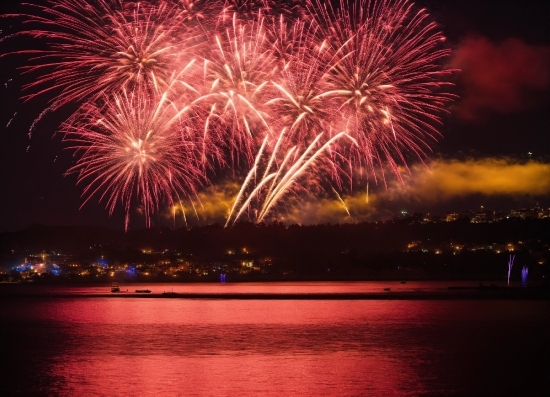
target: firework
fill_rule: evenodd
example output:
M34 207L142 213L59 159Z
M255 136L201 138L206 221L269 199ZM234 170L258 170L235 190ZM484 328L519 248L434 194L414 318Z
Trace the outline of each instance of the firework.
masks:
M435 139L438 134L435 125L439 124L445 106L453 97L447 91L447 75L452 72L441 67L442 60L450 54L442 45L445 39L434 23L428 21L428 14L423 10L415 11L413 4L406 0L361 0L353 1L341 0L338 8L332 8L331 3L309 2L308 9L321 27L321 31L328 40L327 61L331 68L326 75L327 91L324 95L331 96L339 102L340 123L359 144L352 150L357 166L366 165L374 174L376 165L382 170L387 163L399 178L398 163L406 165L406 154L411 153L416 157L422 159L429 148L426 138Z
M195 187L204 181L204 172L196 153L200 148L200 142L196 142L194 131L187 126L185 120L185 110L177 110L164 93L160 98L125 93L106 100L106 107L99 108L94 105L89 105L78 122L62 125L62 131L71 148L81 153L76 165L68 171L78 173L78 182L87 184L82 195L86 197L83 205L95 196L99 196L99 201L106 201L106 207L111 214L118 203L122 204L126 214L126 227L128 227L130 211L134 200L143 208L147 225L150 225L150 217L158 208L159 202L166 200L172 205L182 195L192 199L195 195Z
M224 34L214 36L211 40L210 56L204 61L204 95L197 99L196 103L207 107L212 115L215 114L218 127L225 135L223 139L230 150L231 156L238 156L243 155L250 160L255 150L254 145L262 139L264 134L270 130L268 116L262 106L270 80L276 71L277 64L264 27L265 20L260 16L258 20L248 23L242 23L234 16L232 27L227 29ZM207 121L213 120L211 116Z
M48 92L54 92L53 109L70 103L94 100L122 90L144 89L153 94L165 90L182 57L187 56L188 37L182 37L181 30L171 22L174 16L173 10L164 3L157 7L131 6L121 1L111 0L58 0L51 2L49 6L29 5L38 11L27 15L26 24L37 27L31 28L23 33L47 42L48 49L25 51L31 55L30 65L22 67L26 73L38 74L39 78L24 87L29 93L24 98L29 99Z
M208 0L168 0L167 3L172 6L175 6L177 10L176 15L181 19L177 23L182 23L189 27L199 26L202 24L208 24L215 14L216 10L212 5L212 2Z
M296 19L303 15L304 11L303 4L300 0L216 0L212 3L216 3L220 6L220 23L231 23L232 19L236 18L242 21L248 21L256 19L259 14L272 16L276 18L280 16Z
M316 41L317 31L315 24L308 24L304 22L290 23L280 18L277 30L277 38L274 45L281 63L280 71L271 82L274 89L273 96L266 104L273 115L279 129L286 128L290 139L296 144L304 144L308 143L321 133L330 129L330 123L335 117L335 101L325 95L327 85L324 76L326 72L327 64L323 63L324 43Z
M270 155L267 154L269 136L265 138L255 159L254 164L247 176L235 200L227 219L226 227L233 218L233 225L247 210L254 213L254 220L258 223L263 222L266 217L283 198L283 197L299 188L297 181L304 178L308 175L316 174L321 168L318 163L334 143L348 136L343 132L339 133L322 143L323 133L317 135L309 145L303 149L297 146L288 148L288 138L283 129L276 142ZM263 173L261 173L261 159L268 156L268 160L264 167ZM309 188L315 183L315 178L307 180ZM330 160L330 156L325 156L323 160ZM243 201L243 197L247 194L248 197ZM257 177L262 174L259 180Z
M49 112L68 104L78 104L78 110L62 124L61 130L79 158L73 171L84 188L85 203L95 196L105 203L110 214L121 203L128 217L135 202L143 208L147 223L164 200L172 206L182 197L191 198L211 174L228 167L233 176L240 174L238 168L250 169L226 223L234 222L246 213L260 223L292 193L297 195L312 186L329 191L344 188L344 177L350 185L361 169L367 173L366 182L389 167L400 178L400 168L413 158L423 161L438 133L437 129L451 96L447 80L450 72L441 65L450 52L444 45L444 37L425 12L407 0L341 0L339 4L323 0L293 1L257 0L155 0L143 1L105 0L50 0L47 6L32 6L25 18L27 29L23 33L43 42L43 48L17 52L30 55L24 72L39 76L25 87L25 99L50 94Z

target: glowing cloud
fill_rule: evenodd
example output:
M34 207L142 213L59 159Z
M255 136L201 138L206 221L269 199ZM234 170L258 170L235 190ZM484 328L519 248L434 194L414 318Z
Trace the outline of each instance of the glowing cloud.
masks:
M208 187L198 193L198 200L193 208L189 201L180 202L169 208L162 214L165 219L173 219L175 225L181 225L182 222L188 226L195 225L204 225L216 223L224 223L230 211L233 201L239 190L240 186L237 181L228 180Z
M509 159L486 158L477 160L435 160L430 165L430 171L417 167L413 170L414 180L412 184L404 189L423 200L435 201L474 194L493 195L542 195L550 193L550 164L535 162L519 163Z
M448 160L435 160L431 162L428 169L421 165L412 166L413 177L402 185L395 180L386 190L383 186L372 187L367 199L366 190L355 191L352 195L342 196L342 201L335 195L320 199L308 198L295 203L293 210L279 219L286 223L312 224L317 223L344 223L386 219L396 215L395 208L404 205L432 205L458 198L464 199L471 195L519 197L545 196L550 194L550 164L537 162L520 163L511 159L484 158L486 159Z
M501 113L526 109L536 106L536 100L532 93L541 92L548 89L550 80L550 47L532 46L516 39L509 39L499 43L493 43L485 38L479 37L471 37L462 41L454 51L451 66L461 70L460 79L463 85L462 99L458 106L457 115L462 118L471 120L481 118L486 111Z

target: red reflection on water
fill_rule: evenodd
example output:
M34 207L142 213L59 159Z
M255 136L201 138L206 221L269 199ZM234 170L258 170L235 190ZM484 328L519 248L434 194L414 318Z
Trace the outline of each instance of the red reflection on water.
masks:
M15 395L110 395L230 395L304 396L317 395L359 396L426 395L536 395L544 380L544 365L534 366L534 362L544 362L548 348L548 301L393 301L184 300L178 299L46 298L13 298L0 305L0 328L9 335L3 354L9 362L15 363L1 389Z
M108 298L76 299L58 301L53 304L47 304L35 310L34 317L52 318L67 322L113 324L282 324L327 324L364 321L371 324L380 322L387 323L393 319L400 323L410 323L423 318L429 319L436 315L447 313L438 309L437 302L421 305L414 301L379 301L289 300L212 300L160 299L114 299ZM464 303L455 302L456 308L464 306Z
M59 301L53 309L42 313L57 321L72 325L74 334L81 336L81 341L62 353L51 372L63 380L60 395L226 395L230 396L331 395L361 395L382 396L417 394L423 390L423 385L411 356L402 351L399 344L389 343L383 334L386 324L421 321L417 313L422 306L415 302L375 301L248 301L137 299L105 299Z
M291 395L296 396L368 395L372 396L413 395L421 394L423 388L415 374L413 366L395 358L365 354L352 354L341 352L319 355L289 356L282 352L274 356L256 355L232 355L179 357L106 355L70 360L54 368L55 373L65 380L65 386L61 392L66 395L117 395L174 396L181 395L274 396Z

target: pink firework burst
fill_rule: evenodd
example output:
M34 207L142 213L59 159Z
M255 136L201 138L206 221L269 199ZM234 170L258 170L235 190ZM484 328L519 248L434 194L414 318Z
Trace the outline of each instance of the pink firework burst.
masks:
M27 73L40 73L39 77L24 88L33 92L26 95L26 99L52 91L57 94L52 101L54 109L65 104L87 100L96 100L104 96L126 89L132 90L137 88L149 90L151 94L164 91L181 58L187 56L189 41L177 24L172 23L179 18L173 8L164 3L154 7L113 0L52 0L49 6L29 5L39 12L27 15L26 23L33 27L23 33L46 41L47 49L27 51L31 56L30 65L23 68Z
M325 43L317 40L317 26L313 23L286 21L281 17L277 26L274 43L275 51L280 61L280 70L270 83L274 87L273 94L266 104L273 119L277 126L277 130L288 129L287 136L290 141L300 145L308 144L318 135L324 131L330 130L330 122L336 117L335 100L325 94L327 84L324 78L326 72L327 64L323 62L324 53L326 49Z
M342 0L337 8L333 8L330 3L310 2L307 7L320 25L323 36L328 40L327 61L330 67L325 77L327 86L326 95L331 96L339 102L338 112L342 115L336 128L346 129L359 145L352 150L356 165L364 165L374 173L377 166L382 170L387 164L400 179L399 164L406 166L406 159L408 152L422 160L425 156L425 151L430 149L427 140L435 139L438 134L436 125L440 124L445 105L454 98L448 91L448 75L452 72L441 67L443 60L449 56L449 50L443 47L445 39L434 23L429 21L425 10L417 10L409 0L362 0L352 1Z
M142 92L124 93L105 100L105 106L100 108L92 104L85 106L83 115L70 124L66 123L61 128L70 147L80 153L77 164L67 172L78 172L78 182L87 184L82 195L86 197L83 205L95 196L99 196L99 201L104 201L110 214L120 202L125 211L127 228L132 202L136 201L144 210L147 226L150 226L150 217L157 209L162 200L168 201L171 205L182 196L192 199L195 197L196 187L205 181L204 171L198 154L202 146L196 135L195 130L189 127L186 121L186 110L177 110L165 94L158 97L143 96Z
M255 147L270 129L268 115L263 108L270 80L278 68L264 25L265 20L261 16L255 22L242 23L234 16L232 27L226 29L224 33L211 38L210 51L204 62L204 76L203 95L195 102L207 107L216 117L211 119L225 135L222 139L229 148L235 164L240 156L250 159L255 151Z

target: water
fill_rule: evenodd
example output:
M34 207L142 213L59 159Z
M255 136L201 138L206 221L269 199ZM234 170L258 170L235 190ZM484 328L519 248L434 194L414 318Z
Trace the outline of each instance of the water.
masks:
M2 395L113 396L288 396L513 396L547 395L549 391L550 355L550 301L482 300L372 300L368 301L266 300L209 300L82 297L60 298L60 294L75 287L41 287L56 293L31 297L13 297L0 299L1 354L3 365L0 377ZM305 283L300 285L274 284L273 289L311 292L344 291L347 283ZM157 286L148 287L211 292L217 285ZM266 292L267 284L243 284L232 286L242 292ZM380 288L378 283L352 283L347 286L353 292L357 288ZM94 293L86 288L106 287L78 287L79 292Z

